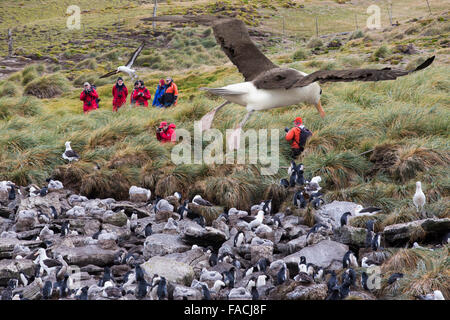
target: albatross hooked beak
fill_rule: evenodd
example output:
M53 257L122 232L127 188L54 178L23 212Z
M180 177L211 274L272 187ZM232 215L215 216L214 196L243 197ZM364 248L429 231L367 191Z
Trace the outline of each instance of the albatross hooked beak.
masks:
M320 100L319 100L316 106L316 108L322 118L326 117L325 116L325 113L322 107L321 102Z

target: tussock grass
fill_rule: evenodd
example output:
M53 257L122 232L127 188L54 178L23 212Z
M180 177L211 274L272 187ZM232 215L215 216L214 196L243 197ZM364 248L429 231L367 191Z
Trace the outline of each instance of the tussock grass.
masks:
M301 48L294 52L294 53L292 57L294 61L300 60L304 60L308 58L309 56L309 54L303 49Z
M39 98L52 98L70 90L70 85L67 79L63 75L59 74L54 74L52 75L45 76L36 79L27 84L24 90L24 94L31 95L35 96Z
M315 218L314 211L315 211L309 204L306 209L306 210L301 211L301 218L302 216L304 220L304 224L310 227L312 227L315 223Z
M374 163L373 172L379 172L386 173L396 180L399 181L404 182L415 177L418 172L428 170L435 166L441 165L446 167L450 162L450 157L447 151L439 151L431 149L414 146L403 146L395 144L384 144L376 147L369 160Z
M419 261L421 257L415 250L409 249L405 249L401 248L393 254L391 258L384 262L381 268L383 273L388 271L393 273L398 272L403 273L414 270L416 268Z
M330 152L326 154L311 154L305 157L304 162L305 166L309 168L311 175L320 175L329 188L344 188L350 185L351 182L359 175L363 175L368 167L367 160L349 152L340 153L334 152Z
M6 81L0 88L0 96L3 97L9 96L10 97L16 97L21 95L22 91L21 87L14 82L12 81Z
M263 198L266 200L272 199L272 212L275 213L279 212L280 207L281 205L287 197L288 193L285 188L278 183L272 183L265 190Z
M76 69L87 69L94 70L97 68L97 64L96 59L92 58L84 60L77 64L75 66Z
M254 178L247 176L233 176L229 177L225 177L221 178L213 177L208 178L206 182L206 197L215 203L231 208L232 207L243 210L249 210L253 201L257 195L258 188L255 184Z
M307 45L308 48L319 48L323 46L323 43L321 39L314 37L310 39Z
M447 300L450 295L450 288L448 284L450 281L450 260L448 254L448 247L443 247L442 249L431 252L421 253L421 259L420 259L412 272L407 274L401 284L400 289L404 297L412 298L418 295L425 295L439 289Z
M389 214L383 221L383 227L390 225L402 223L405 223L421 219L420 215L416 212L416 210L410 207L406 207L408 208L404 208L398 209Z
M33 97L25 96L21 98L0 98L0 119L8 119L14 115L18 115L23 117L34 116L39 115L42 111L42 107L40 101Z
M375 221L374 226L374 230L375 232L379 232L383 231L382 221L386 218L386 215L381 213L373 216L366 216L354 217L349 220L349 225L354 227L361 228L366 228L366 224L369 220L373 220Z
M112 197L118 200L127 200L129 196L128 192L131 185L126 177L118 171L114 170L109 171L101 170L96 170L86 176L83 176L81 183L80 190L81 194L86 196L90 198L103 198Z

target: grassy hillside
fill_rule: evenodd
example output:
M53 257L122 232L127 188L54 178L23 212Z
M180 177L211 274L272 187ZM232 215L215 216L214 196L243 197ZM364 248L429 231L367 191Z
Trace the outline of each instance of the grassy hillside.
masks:
M133 2L129 1L79 1L85 27L76 32L65 29L65 18L61 15L69 1L3 1L0 19L0 32L3 40L8 27L15 26L16 54L33 58L35 63L0 81L0 180L11 180L21 185L33 183L42 184L50 174L63 181L65 185L91 197L128 198L128 187L134 184L150 188L154 194L165 195L181 190L185 196L201 193L208 199L219 204L247 209L250 204L263 198L276 197L282 202L287 195L277 186L279 178L287 176L283 168L275 176L260 176L258 165L235 166L175 165L170 161L171 145L159 145L153 131L161 120L174 121L178 127L193 131L193 123L222 101L198 91L201 86L214 87L241 81L241 76L215 43L211 29L195 25L173 25L159 22L156 30L140 19L150 16L153 10L152 1ZM385 10L382 17L384 29L380 31L363 30L362 24L369 1L357 1L354 5L337 1L219 1L172 1L160 3L158 14L209 13L229 14L235 10L251 25L253 39L275 63L307 72L323 69L394 65L404 68L413 68L425 57L437 55L435 63L428 69L392 82L372 83L340 83L323 85L323 103L327 116L322 120L312 106L293 106L259 113L248 122L245 128L280 128L281 153L280 166L288 166L290 147L283 140L283 127L291 125L293 117L302 116L314 134L303 156L307 177L319 174L323 177L327 200L346 200L383 207L386 211L384 223L389 224L417 219L411 201L416 181L421 180L427 197L431 202L426 209L439 217L450 216L448 202L450 194L449 93L448 5L443 1L433 1L433 15L429 16L425 2L416 0L412 10L398 10L406 1L395 2L393 11L400 23L396 28L387 25L388 17ZM173 76L181 92L179 105L169 110L127 108L116 114L112 113L111 90L114 79L98 79L99 75L123 62L144 38L150 43L137 61L138 71L153 95L158 80L168 74ZM96 83L102 100L100 110L83 116L79 95L84 80ZM246 111L238 105L229 105L218 113L212 126L224 132L242 119ZM69 165L60 158L68 139L81 156L81 162ZM349 31L346 35L314 38L314 18L319 15L320 35ZM42 2L57 9L44 16L38 13ZM287 20L283 42L280 31L280 15ZM353 19L356 12L360 18L360 30L354 32ZM410 54L408 47L411 43L418 52ZM0 46L5 52L6 42L0 40ZM131 81L126 77L124 82L131 88Z

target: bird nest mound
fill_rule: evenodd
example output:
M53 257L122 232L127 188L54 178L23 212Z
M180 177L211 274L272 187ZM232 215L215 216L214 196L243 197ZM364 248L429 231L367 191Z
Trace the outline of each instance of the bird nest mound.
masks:
M450 156L448 152L426 148L411 146L406 146L398 144L384 144L376 147L369 160L374 164L370 174L374 175L380 172L385 173L394 179L403 182L415 177L417 172L427 170L434 166L439 165L448 166L450 163Z

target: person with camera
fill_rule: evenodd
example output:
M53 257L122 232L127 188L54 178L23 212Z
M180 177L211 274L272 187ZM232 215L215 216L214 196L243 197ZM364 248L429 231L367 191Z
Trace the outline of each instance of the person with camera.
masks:
M134 83L134 87L132 92L130 96L130 102L131 106L135 105L136 102L133 97L136 90L137 91L139 87L139 81L137 81Z
M286 134L285 138L287 141L291 141L292 158L295 159L303 152L307 140L312 134L312 132L306 128L303 124L302 117L297 117L294 121L294 128L290 129L286 127L285 130Z
M113 111L117 112L119 108L125 104L126 103L126 99L128 95L128 90L124 83L122 78L120 77L119 77L116 82L116 83L113 87L112 91L113 99Z
M167 122L163 121L162 123L161 121L159 128L156 129L156 136L158 140L164 143L166 142L175 141L175 131L176 125L172 123L168 124Z
M177 105L178 95L178 90L177 86L173 81L172 77L167 77L166 82L165 91L162 98L162 103L165 108L172 106L176 106Z
M91 86L88 82L84 82L84 89L81 94L80 96L80 100L84 102L83 106L83 110L85 114L93 110L98 109L97 99L99 98L97 91L93 88Z
M152 99L151 98L151 95L149 91L145 86L143 81L139 79L139 87L133 91L133 98L135 101L135 105L138 106L143 106L148 107L148 100Z

